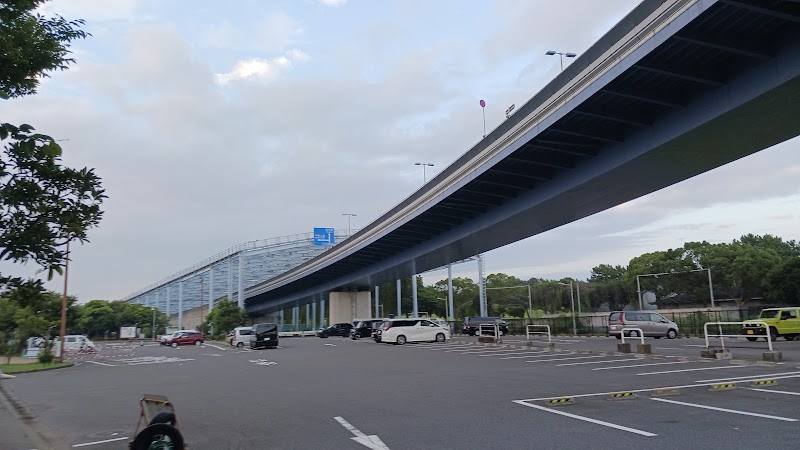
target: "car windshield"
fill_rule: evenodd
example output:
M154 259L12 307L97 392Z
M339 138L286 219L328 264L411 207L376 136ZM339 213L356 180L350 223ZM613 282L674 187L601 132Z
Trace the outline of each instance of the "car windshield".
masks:
M777 310L762 310L760 317L760 318L764 319L775 318L779 317L780 313L780 310L775 309Z

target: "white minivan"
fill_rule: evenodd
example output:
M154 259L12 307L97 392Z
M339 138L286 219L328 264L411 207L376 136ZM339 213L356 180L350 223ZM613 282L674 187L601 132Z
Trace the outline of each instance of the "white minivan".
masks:
M408 318L406 319L393 319L385 321L380 330L380 342L402 345L408 342L444 342L450 338L450 330L430 320L421 318Z
M84 335L66 335L64 341L64 349L66 353L77 353L82 352L89 353L93 353L99 350L95 344ZM59 337L55 337L53 340L53 351L56 357L60 356L61 346Z
M233 332L229 339L230 345L237 348L242 348L246 345L249 345L250 339L254 332L253 327L236 327Z

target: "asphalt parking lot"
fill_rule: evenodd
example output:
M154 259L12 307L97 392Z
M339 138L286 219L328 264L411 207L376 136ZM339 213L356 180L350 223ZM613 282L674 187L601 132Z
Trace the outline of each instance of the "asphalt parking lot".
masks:
M323 449L576 448L592 446L671 448L723 447L793 447L800 413L800 365L794 357L780 364L700 360L698 348L688 347L687 354L627 355L587 347L618 343L612 338L556 339L556 349L476 345L476 338L460 338L446 344L411 344L396 346L339 338L306 338L283 338L279 349L254 351L233 349L218 344L174 349L155 345L136 348L134 354L82 362L73 368L30 374L3 381L2 388L32 418L25 423L45 433L45 444L21 433L10 433L1 447L5 449L50 448L126 449L138 416L138 402L144 393L166 395L174 404L187 442L192 449ZM661 340L654 344L680 347L688 339ZM505 344L523 339L508 336Z

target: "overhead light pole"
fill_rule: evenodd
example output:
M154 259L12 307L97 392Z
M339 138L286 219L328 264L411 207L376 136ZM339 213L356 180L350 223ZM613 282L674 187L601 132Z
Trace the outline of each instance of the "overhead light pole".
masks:
M413 164L416 166L422 166L423 170L423 184L426 184L426 167L432 167L435 165L432 163L427 163L417 162Z
M549 56L551 56L558 55L560 60L560 66L562 72L563 70L563 57L572 58L578 56L574 53L570 52L559 52L552 50L548 50L545 54Z
M569 284L560 282L557 283L565 286L569 286L570 290L570 296L572 315L573 335L577 335L577 330L575 312L575 306L574 302L573 289L572 280L570 280Z
M348 218L348 238L351 234L351 217L353 217L357 216L356 214L352 213L344 213L341 215L349 217Z

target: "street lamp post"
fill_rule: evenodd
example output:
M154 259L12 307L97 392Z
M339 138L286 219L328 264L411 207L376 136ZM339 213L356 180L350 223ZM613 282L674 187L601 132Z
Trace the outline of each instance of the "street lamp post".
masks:
M577 335L577 330L575 312L575 306L574 302L573 289L572 280L570 280L569 284L560 282L558 282L558 284L571 287L570 288L570 296L572 315L573 331L573 335Z
M344 213L341 215L349 217L348 218L348 238L351 234L351 217L354 217L358 215L351 213Z
M71 238L67 237L65 258L64 281L64 287L62 299L61 319L60 330L60 343L59 341L60 348L59 355L57 359L58 362L63 362L64 356L65 346L66 324L67 316L68 296L67 292L68 286L68 278L69 256L70 251L69 248Z
M715 306L713 291L713 286L712 281L711 272L710 268L705 268L703 269L697 269L679 272L665 272L661 273L641 274L636 276L637 284L637 293L639 298L639 302L640 310L643 310L643 302L641 289L640 282L640 277L653 276L656 278L661 275L671 275L676 274L697 272L706 271L708 272L709 290L711 306L713 309Z
M563 70L563 57L572 58L576 57L577 56L575 53L569 52L564 53L551 50L550 50L545 53L545 54L549 56L559 55L560 61L560 67L562 72Z
M152 321L151 336L154 341L156 340L156 308L154 305L152 308L153 315L152 316Z
M433 167L435 165L432 163L425 163L417 162L413 164L416 166L422 166L423 170L423 184L427 183L426 182L426 167L431 166L429 167Z

